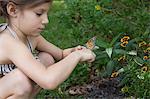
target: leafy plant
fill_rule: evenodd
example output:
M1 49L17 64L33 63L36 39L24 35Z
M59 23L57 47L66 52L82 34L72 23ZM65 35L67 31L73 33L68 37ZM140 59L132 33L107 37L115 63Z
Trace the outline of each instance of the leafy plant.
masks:
M99 49L94 51L97 55L96 60L92 65L92 68L98 69L97 76L104 77L118 77L121 81L119 85L122 87L122 92L135 97L140 98L149 98L150 92L149 86L150 82L149 80L150 74L149 67L150 69L150 20L149 15L150 5L149 1L145 0L65 0L55 5L59 10L55 12L50 13L49 16L50 23L48 25L46 30L43 35L50 41L63 48L79 45L84 45L87 40L94 36L97 36L96 45L99 46ZM87 64L80 64L75 70L67 81L60 86L63 90L62 91L64 94L66 89L71 85L82 84L87 81L88 73L89 73Z

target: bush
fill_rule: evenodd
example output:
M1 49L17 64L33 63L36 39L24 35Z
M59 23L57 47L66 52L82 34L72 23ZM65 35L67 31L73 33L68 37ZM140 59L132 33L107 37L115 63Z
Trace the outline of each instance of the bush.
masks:
M121 80L120 86L123 87L121 91L130 95L138 97L145 98L150 97L150 91L149 87L150 81L149 82L150 76L150 70L149 72L150 64L150 24L149 12L150 8L149 4L150 4L148 0L64 0L63 5L64 6L61 10L49 17L51 21L55 18L58 24L54 26L49 27L49 31L57 33L55 35L51 35L51 38L57 35L57 36L67 38L67 42L61 47L66 47L75 46L79 44L84 45L87 40L95 35L97 37L96 44L100 48L94 52L98 55L97 56L96 61L92 64L98 71L97 75L103 77L117 77ZM80 82L80 80L75 80L76 77L78 77L76 73L80 70L79 66L73 74L70 81ZM61 46L62 41L56 43ZM54 24L49 23L53 26Z

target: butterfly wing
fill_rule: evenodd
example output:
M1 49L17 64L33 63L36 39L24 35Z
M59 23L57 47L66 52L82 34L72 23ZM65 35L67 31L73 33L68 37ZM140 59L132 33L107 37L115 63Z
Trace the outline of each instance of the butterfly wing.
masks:
M94 38L89 39L87 43L85 45L87 46L85 47L91 50L93 50L95 47L95 43L96 37L92 37Z

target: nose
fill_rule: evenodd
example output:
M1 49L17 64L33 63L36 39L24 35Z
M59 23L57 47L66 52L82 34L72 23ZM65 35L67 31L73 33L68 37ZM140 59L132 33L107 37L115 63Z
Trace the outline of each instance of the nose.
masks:
M49 20L48 21L48 17L49 16L45 15L42 20L42 24L45 24L43 25L48 24Z

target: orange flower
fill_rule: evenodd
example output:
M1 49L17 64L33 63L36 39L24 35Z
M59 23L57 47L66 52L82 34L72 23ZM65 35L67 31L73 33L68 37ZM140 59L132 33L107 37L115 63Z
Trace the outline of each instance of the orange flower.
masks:
M126 46L128 43L128 41L124 41L126 42L122 42L120 45L123 47L127 47Z
M111 76L112 77L114 78L118 76L120 74L117 72L113 72Z
M122 38L120 41L123 42L127 41L126 40Z
M124 36L121 40L121 42L124 42L129 40L131 38L128 36Z
M143 58L144 60L148 60L150 58L148 56L144 56Z

